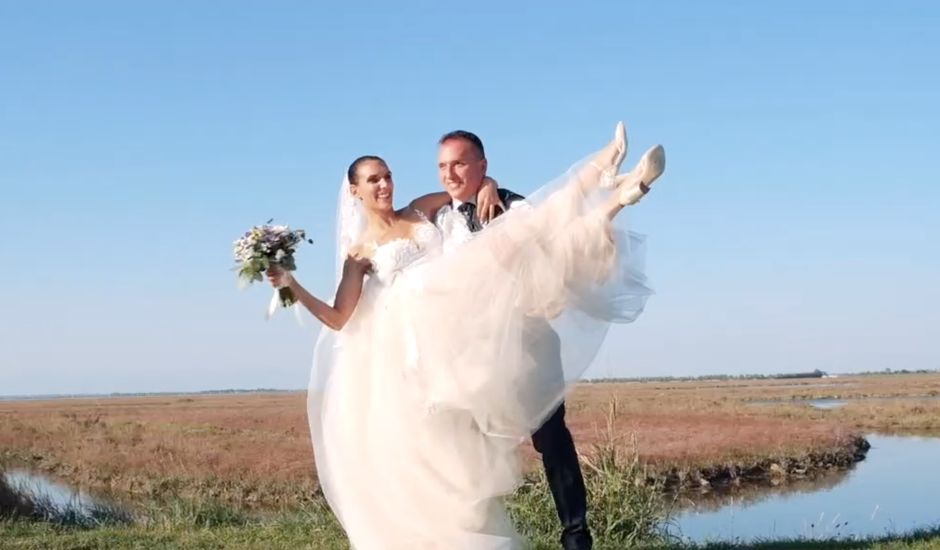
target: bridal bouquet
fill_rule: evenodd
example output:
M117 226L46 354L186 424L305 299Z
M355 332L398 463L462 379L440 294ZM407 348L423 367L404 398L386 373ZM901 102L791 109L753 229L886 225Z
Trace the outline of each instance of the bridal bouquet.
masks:
M246 284L263 280L263 275L271 266L276 266L285 271L296 271L294 256L297 246L305 240L312 244L312 240L306 239L304 230L291 230L287 225L271 225L272 219L267 224L253 227L234 243L234 253L239 279ZM295 304L296 299L291 290L286 287L276 290L269 316L279 302L284 308Z

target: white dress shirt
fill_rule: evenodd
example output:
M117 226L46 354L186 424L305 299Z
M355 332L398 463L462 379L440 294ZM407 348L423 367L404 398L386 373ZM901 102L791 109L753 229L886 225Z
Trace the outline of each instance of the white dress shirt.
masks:
M444 251L448 252L457 248L472 239L475 234L469 228L467 220L457 208L466 203L476 205L475 197L467 201L453 199L451 204L441 208L436 215L435 222L442 234ZM531 206L524 200L516 200L509 205L508 209L524 208ZM486 224L481 222L485 229Z

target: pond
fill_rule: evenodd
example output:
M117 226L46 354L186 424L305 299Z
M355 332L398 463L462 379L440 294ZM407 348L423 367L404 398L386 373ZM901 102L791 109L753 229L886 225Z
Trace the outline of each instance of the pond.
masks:
M841 398L797 399L765 399L748 401L749 404L758 405L804 404L808 405L814 408L826 410L834 409L842 407L853 401L935 401L940 400L940 396L894 396L882 397L877 396L873 397L849 397Z
M832 537L863 537L898 533L940 524L940 477L935 470L940 462L940 438L871 435L867 437L872 446L866 459L847 471L831 473L812 480L796 480L777 487L751 488L680 499L681 508L672 531L686 539L697 541L745 540L793 537L827 538Z
M76 516L91 519L101 519L108 517L120 519L127 514L120 507L110 500L70 486L38 473L23 469L11 469L2 474L7 485L18 493L27 495L41 504L41 508L48 519Z

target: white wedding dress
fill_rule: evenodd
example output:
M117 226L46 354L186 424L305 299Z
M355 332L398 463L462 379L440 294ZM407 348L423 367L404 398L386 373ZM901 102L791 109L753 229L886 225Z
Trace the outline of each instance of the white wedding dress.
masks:
M610 322L631 322L642 310L650 291L644 281L639 237L617 230L593 207L609 190L583 194L569 184L575 169L529 199L530 207L512 209L457 250L444 253L439 230L428 221L416 226L413 238L392 241L375 248L373 267L353 316L340 333L322 329L307 401L319 481L333 510L356 550L418 549L487 550L518 548L521 544L500 500L521 481L516 449L563 400L565 389L580 376L592 360Z

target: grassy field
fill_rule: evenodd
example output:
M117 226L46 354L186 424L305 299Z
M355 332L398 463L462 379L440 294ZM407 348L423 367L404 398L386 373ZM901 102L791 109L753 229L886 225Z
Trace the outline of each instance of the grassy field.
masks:
M302 393L271 393L0 402L0 465L26 467L78 485L154 504L132 525L104 525L91 529L58 526L48 522L8 521L0 526L4 547L42 548L113 547L158 546L225 547L345 547L341 536L318 495ZM595 519L615 526L626 517L635 536L621 533L608 541L664 545L663 539L649 534L668 511L656 502L642 502L653 490L672 483L699 485L776 475L799 478L808 471L843 468L863 454L861 433L940 433L940 374L780 380L694 381L582 384L568 400L569 420L593 486ZM550 501L536 476L515 495L514 507L523 525L546 523L527 532L536 547L554 547ZM864 541L865 546L847 546L841 541L831 548L927 548L940 538L934 531L910 541ZM181 509L235 510L224 520L200 524L197 513L179 514ZM806 403L816 398L857 399L836 410L817 410ZM816 548L822 546L777 546L768 541L766 548ZM534 451L524 448L536 475ZM619 464L608 464L613 451L617 451Z
M204 549L234 548L263 550L284 549L347 550L348 546L340 537L314 531L315 523L300 515L272 521L213 527L182 525L125 528L107 527L91 530L61 528L41 523L13 522L0 523L0 538L3 542L3 548L41 550L172 548ZM854 540L836 540L814 541L794 539L740 543L688 544L666 542L638 543L631 548L690 550L882 550L924 550L940 548L940 528L901 536ZM532 546L532 550L557 550L557 544L539 543ZM613 546L600 543L594 547L598 550L623 550L624 546Z
M40 521L23 516L4 520L4 487L0 481L0 547L30 549L229 548L259 549L300 548L346 550L348 545L337 523L322 501L291 510L284 510L260 516L253 515L224 504L203 500L177 500L136 511L134 519L102 510L92 521L79 521L54 514ZM643 528L656 528L654 514L662 507L635 502L639 498L650 498L652 494L643 490L624 490L631 480L622 474L631 470L627 467L610 471L616 479L589 477L597 550L617 550L635 548L690 550L789 549L915 549L940 548L940 527L900 536L853 540L849 539L810 540L797 539L701 544L683 542L655 531L641 532ZM527 484L510 502L531 549L546 550L557 548L557 534L545 526L554 525L546 517L549 496L537 480ZM639 530L632 523L645 512L649 522ZM533 530L526 531L526 514L537 520ZM519 507L524 508L522 518L518 517Z

